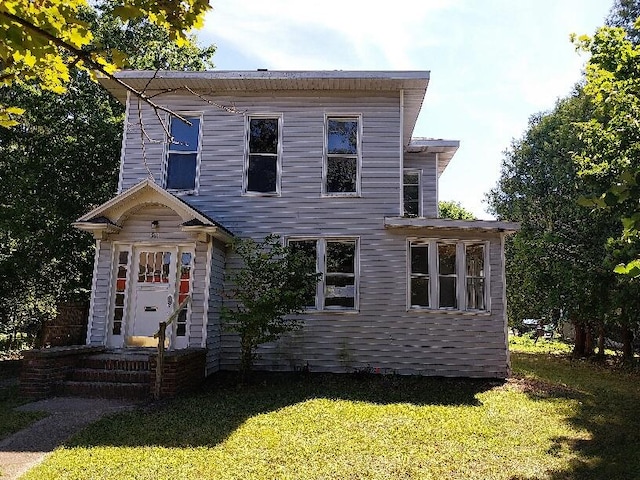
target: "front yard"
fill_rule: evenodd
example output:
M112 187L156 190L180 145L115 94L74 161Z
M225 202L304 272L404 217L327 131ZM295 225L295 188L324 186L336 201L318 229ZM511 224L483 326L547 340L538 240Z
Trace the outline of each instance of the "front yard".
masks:
M189 478L250 479L565 479L640 478L640 384L636 375L599 369L589 363L573 362L561 355L546 353L517 353L512 356L516 376L505 383L500 382L368 375L263 375L254 384L241 386L222 374L195 395L101 420L54 453L46 462L26 475L25 479L185 479Z

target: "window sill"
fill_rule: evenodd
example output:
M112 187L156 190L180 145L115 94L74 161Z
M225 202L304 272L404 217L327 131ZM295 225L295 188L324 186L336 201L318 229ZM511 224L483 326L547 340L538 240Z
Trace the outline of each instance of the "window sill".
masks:
M247 191L242 193L242 196L251 197L280 197L282 193L276 192L268 192L270 193L257 192Z
M198 195L198 191L196 190L190 190L170 189L166 188L165 190L175 196L194 196Z
M304 311L304 314L335 314L333 313L342 314L347 314L351 315L360 313L359 309L325 309L321 310L315 309L309 309Z
M493 313L488 310L469 310L447 309L442 309L428 308L408 308L406 311L410 313L413 312L421 314L427 313L432 314L456 315L473 316L489 316Z
M361 198L363 194L355 192L351 193L352 192L348 193L323 193L321 194L321 198Z

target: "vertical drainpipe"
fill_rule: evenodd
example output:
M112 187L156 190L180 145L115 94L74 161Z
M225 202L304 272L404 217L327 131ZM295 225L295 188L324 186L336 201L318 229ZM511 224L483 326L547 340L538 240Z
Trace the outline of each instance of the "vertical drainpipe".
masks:
M123 130L121 147L120 160L120 167L118 185L116 194L120 194L123 190L124 174L124 164L126 148L127 134L127 127L129 122L130 110L130 93L128 90L127 93L125 108L125 115L123 125Z
M440 217L439 212L439 158L439 153L436 152L435 157L435 163L436 183L435 187L436 197L436 217L438 218Z
M404 91L402 88L400 91L400 126L399 145L400 171L399 180L400 184L399 193L399 216L403 216L404 211L403 206L403 181L404 159Z

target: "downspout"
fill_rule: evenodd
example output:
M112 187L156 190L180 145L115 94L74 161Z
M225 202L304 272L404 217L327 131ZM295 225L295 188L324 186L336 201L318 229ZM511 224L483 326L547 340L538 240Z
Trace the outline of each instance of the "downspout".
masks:
M127 133L127 126L129 121L130 109L130 93L131 92L127 91L126 103L125 108L125 116L123 126L122 142L121 146L119 178L117 190L116 194L120 194L123 190L124 174L124 163L126 147Z
M404 206L403 185L404 163L404 95L404 91L402 88L400 91L400 116L399 155L400 161L399 182L400 186L399 191L399 216L404 216Z
M436 218L440 218L439 209L439 176L440 178L439 169L439 154L437 151L435 154L435 173L436 183L435 187L436 199L435 197L436 203Z

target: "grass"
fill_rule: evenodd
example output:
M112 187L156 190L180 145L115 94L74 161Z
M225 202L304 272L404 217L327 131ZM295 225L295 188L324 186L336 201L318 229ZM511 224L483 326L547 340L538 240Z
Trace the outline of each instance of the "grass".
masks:
M19 412L14 410L14 408L28 402L27 399L20 397L19 393L17 376L19 371L19 364L15 359L15 355L9 356L6 352L0 351L0 440L24 428L35 421L47 415L40 412ZM10 358L3 359L5 355Z
M370 375L299 375L265 374L249 385L240 385L221 373L198 394L106 418L91 426L22 478L26 479L200 479L548 479L640 479L640 383L637 375L604 369L586 362L573 362L559 353L560 345L544 353L524 353L528 345L512 355L515 377L505 382Z

